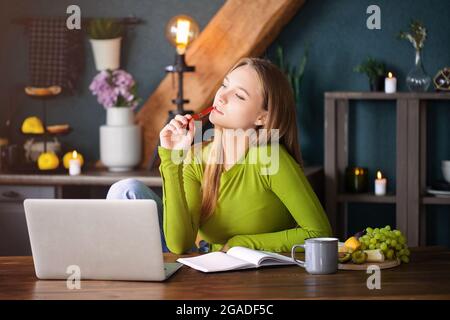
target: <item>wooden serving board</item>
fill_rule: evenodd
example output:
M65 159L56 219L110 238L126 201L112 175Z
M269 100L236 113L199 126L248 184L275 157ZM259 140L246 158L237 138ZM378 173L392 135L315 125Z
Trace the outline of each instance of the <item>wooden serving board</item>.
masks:
M339 263L338 265L338 269L341 270L367 270L367 268L371 265L375 265L379 266L380 269L386 269L396 267L400 265L401 261L398 259L394 260L387 260L383 262L369 262L361 264L355 264L350 262L343 264Z

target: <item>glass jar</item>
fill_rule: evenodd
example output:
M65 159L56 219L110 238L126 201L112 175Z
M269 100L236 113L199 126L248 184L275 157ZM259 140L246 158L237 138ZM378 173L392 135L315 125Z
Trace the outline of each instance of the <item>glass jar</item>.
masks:
M368 192L368 169L359 167L350 167L346 169L345 178L345 188L347 192L354 193L363 193Z
M422 50L416 48L415 55L415 66L411 69L407 75L406 79L406 83L409 90L413 92L423 92L427 91L429 87L431 82L431 78L426 72L423 66L422 59Z

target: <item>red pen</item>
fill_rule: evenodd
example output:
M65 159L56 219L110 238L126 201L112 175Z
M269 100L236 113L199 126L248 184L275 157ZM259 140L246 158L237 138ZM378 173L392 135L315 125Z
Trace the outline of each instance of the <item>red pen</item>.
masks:
M192 119L194 120L198 120L204 117L210 113L214 108L214 106L210 106L199 113L192 115Z

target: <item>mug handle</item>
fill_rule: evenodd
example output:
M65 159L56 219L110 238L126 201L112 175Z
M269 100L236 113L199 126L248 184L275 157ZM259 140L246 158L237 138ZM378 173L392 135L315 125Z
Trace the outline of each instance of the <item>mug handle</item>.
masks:
M300 266L304 268L305 268L305 261L299 260L295 258L296 248L300 247L304 249L306 249L304 244L293 245L291 252L291 256L294 262Z

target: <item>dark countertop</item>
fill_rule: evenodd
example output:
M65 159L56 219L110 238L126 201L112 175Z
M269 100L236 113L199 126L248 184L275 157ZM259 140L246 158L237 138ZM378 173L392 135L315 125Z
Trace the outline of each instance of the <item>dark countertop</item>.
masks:
M151 187L162 187L162 179L158 169L153 169L152 171L142 170L123 172L110 172L104 169L88 169L78 176L70 176L66 173L57 173L53 174L47 173L18 173L6 172L0 173L0 185L71 185L85 185L96 186L103 185L108 186L122 179L129 178L135 178L141 181ZM310 180L316 176L322 174L323 168L315 165L314 167L304 167L305 176Z
M122 179L129 178L135 178L141 181L151 187L158 187L162 186L162 179L158 170L156 169L151 171L145 170L141 170L122 172L110 172L105 169L89 169L76 176L71 176L67 173L20 173L6 172L0 173L0 185L12 184L17 185L73 185L108 186Z

